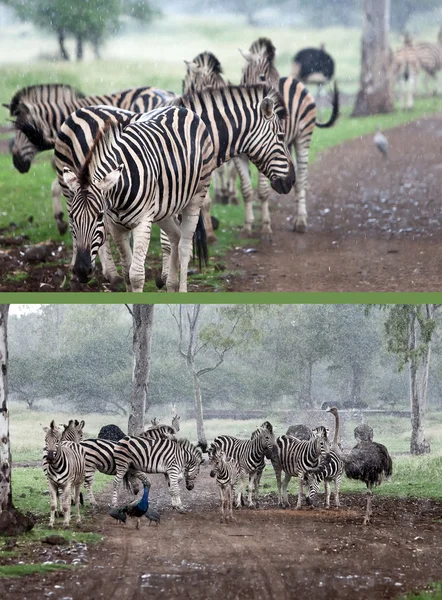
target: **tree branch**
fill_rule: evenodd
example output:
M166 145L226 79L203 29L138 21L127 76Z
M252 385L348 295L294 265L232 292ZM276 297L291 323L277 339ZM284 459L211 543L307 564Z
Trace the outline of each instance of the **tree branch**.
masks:
M130 314L131 314L132 318L134 317L133 311L131 309L128 304L125 304L126 307Z

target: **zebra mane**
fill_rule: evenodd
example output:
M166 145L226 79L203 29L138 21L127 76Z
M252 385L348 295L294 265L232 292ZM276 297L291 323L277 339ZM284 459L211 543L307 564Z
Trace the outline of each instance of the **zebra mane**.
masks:
M276 51L275 47L270 39L265 37L262 37L257 40L253 42L249 49L250 53L264 55L269 62L273 63L275 57Z
M52 138L48 140L45 135L42 129L31 123L22 123L15 121L14 124L15 129L22 132L35 147L40 151L50 150L54 148L55 142Z
M216 56L212 52L204 51L199 54L191 61L201 67L206 66L210 72L218 74L222 74L223 70L220 62Z
M99 130L90 148L83 164L79 169L78 176L80 187L84 189L88 187L91 183L91 168L97 159L97 149L101 143L108 148L115 137L116 132L122 130L124 126L120 123L109 119L105 123L102 129Z
M196 97L203 101L211 96L232 94L234 91L242 95L246 92L254 92L258 95L262 95L262 99L266 97L270 98L274 103L276 112L280 120L287 119L287 110L281 94L272 87L266 84L252 84L248 85L229 85L219 89L209 87L200 92L190 92L178 97L171 102L170 106L181 107L187 107L187 103L191 102Z
M202 461L202 455L203 453L201 448L193 444L186 438L180 438L176 440L176 443L180 445L183 449L187 451L193 455L197 454L199 458L201 458Z
M66 84L39 84L25 87L15 93L10 104L10 114L13 115L18 116L18 108L20 103L26 101L36 103L52 101L51 95L62 93L65 100L72 98L84 98L85 94Z

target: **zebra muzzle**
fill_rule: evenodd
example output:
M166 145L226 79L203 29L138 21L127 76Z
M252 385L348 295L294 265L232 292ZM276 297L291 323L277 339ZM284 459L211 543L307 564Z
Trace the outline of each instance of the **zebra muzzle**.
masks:
M27 173L30 169L31 165L31 161L25 160L19 155L17 154L13 154L13 164L16 169L22 174Z
M289 173L286 177L276 177L271 180L271 186L277 193L282 194L288 194L291 190L296 180L295 171L293 166L291 166Z
M92 265L90 251L88 250L81 250L77 249L77 253L75 263L73 268L73 272L78 278L81 283L87 283L92 275Z

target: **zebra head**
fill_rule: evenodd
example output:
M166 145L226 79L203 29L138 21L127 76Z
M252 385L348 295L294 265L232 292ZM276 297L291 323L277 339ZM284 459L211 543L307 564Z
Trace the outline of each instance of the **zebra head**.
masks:
M61 441L62 435L61 431L55 426L54 420L50 423L50 427L45 427L42 429L46 432L45 441L45 446L47 461L50 464L54 463L56 458L58 449Z
M66 441L79 442L83 440L83 428L85 424L84 419L80 422L77 420L69 420L68 425L64 424L61 425L64 429L61 436L61 441Z
M282 97L278 92L268 86L259 85L243 88L245 96L247 94L253 103L252 99L256 93L258 101L255 125L250 128L243 150L258 169L270 180L271 186L278 194L288 194L295 183L295 170L291 154L285 142L285 136L283 126L287 113Z
M274 65L275 53L275 48L272 42L267 38L258 38L250 47L248 51L239 50L246 62L243 68L241 78L241 85L251 85L261 83L265 83L277 89L279 82L279 73Z
M275 450L275 446L276 442L274 434L265 427L263 428L261 427L252 434L252 440L258 440L256 442L263 452L266 458L270 459L274 456Z
M90 181L88 177L84 177L84 168L78 177L66 166L63 170L63 180L69 191L70 200L69 205L69 218L71 231L76 249L76 255L73 272L82 283L87 283L92 273L93 265L99 249L103 244L106 238L105 215L105 210L107 193L114 187L119 180L123 169L123 164L101 178Z
M180 429L180 416L176 415L175 415L172 420L172 427L177 433Z
M54 148L55 141L53 133L48 123L40 117L39 112L33 104L29 104L25 102L19 102L11 106L11 115L14 119L15 135L13 142L10 148L14 166L20 173L27 173L36 154L42 151Z
M183 94L199 92L208 87L218 89L225 86L225 82L222 76L222 68L218 59L211 52L202 52L191 61L184 61L186 65L186 74L183 83Z
M189 491L193 489L197 475L198 475L200 470L200 466L204 461L201 449L196 447L192 447L191 449L188 449L188 460L185 465L184 472L184 476L186 484L186 487Z

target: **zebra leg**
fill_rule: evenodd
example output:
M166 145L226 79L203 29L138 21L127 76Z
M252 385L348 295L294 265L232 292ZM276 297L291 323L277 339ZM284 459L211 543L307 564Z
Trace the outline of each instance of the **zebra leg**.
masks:
M298 493L298 499L296 507L296 509L300 509L302 507L303 491L304 479L304 475L302 474L298 474L298 482L299 486Z
M187 292L187 277L188 267L192 252L193 237L195 232L198 221L201 204L204 199L207 192L207 186L204 191L196 194L184 209L182 214L181 233L181 238L179 244L180 277L179 292Z
M244 479L245 475L241 474L241 475L239 479L239 483L237 492L236 507L237 508L241 508L242 504L241 502L242 496L242 492L244 483Z
M248 495L248 508L254 508L255 506L254 502L253 501L253 494L255 487L256 476L256 472L254 473L249 474Z
M295 196L295 212L293 224L293 230L300 233L304 233L307 228L306 190L307 182L307 172L310 138L295 141L296 163L297 166L296 171Z
M258 196L261 203L262 218L261 237L266 241L271 241L272 232L271 225L271 221L269 209L269 186L268 179L261 173L259 173L258 178Z
M50 516L49 527L52 528L54 527L55 518L55 514L57 509L58 499L58 485L54 482L48 478L48 483L50 498Z
M414 95L415 77L413 73L410 73L408 84L407 108L407 109L412 111L414 104Z
M340 488L340 481L341 479L339 475L335 478L334 482L334 486L335 486L334 490L335 504L338 509L340 506L340 500L339 496Z
M325 491L325 507L326 509L330 509L330 502L331 488L329 480L325 479L324 481Z
M132 291L129 274L132 261L132 251L130 243L131 232L123 228L110 223L109 224L109 230L116 244L119 251L123 271L123 275L127 291Z
M97 506L97 503L93 494L92 488L93 486L95 474L95 469L88 471L86 471L84 479L84 487L86 491L86 494L91 505L93 506Z
M180 499L178 482L175 476L169 474L169 489L171 496L172 503L172 507L181 513L184 513L185 511Z
M282 471L280 467L279 460L276 464L276 462L272 460L272 463L274 470L276 478L278 493L278 504L280 507L283 503L282 500L281 481L281 477Z
M113 259L109 241L110 240L106 239L103 244L98 251L98 256L99 256L102 269L103 277L113 285L116 286L123 282L123 278L119 274L116 267L115 263Z
M143 291L145 280L145 266L146 258L150 242L152 224L152 220L149 218L143 218L141 222L133 229L133 243L134 247L133 256L130 268L129 275L131 291L139 293Z
M68 483L63 490L62 501L64 518L63 527L68 528L70 524L71 500L71 483Z
M74 499L76 506L76 523L79 527L81 524L80 503L81 482L74 485Z
M53 213L59 233L63 235L65 234L68 228L68 223L63 220L63 213L61 201L62 190L57 177L53 182L51 186L51 192L53 207Z
M209 244L214 244L218 242L217 237L214 232L210 213L211 201L210 195L208 189L201 208L201 212L203 219L206 232L207 242Z
M127 470L128 465L124 465L119 467L117 465L116 474L113 483L112 506L117 506L118 498L118 487L122 482L125 474Z
M251 235L254 220L253 209L253 189L249 169L248 158L244 156L234 157L234 163L240 178L241 190L244 199L245 217L245 223L242 230L246 235Z
M288 485L290 481L292 476L286 473L285 476L284 481L282 485L282 505L285 506L289 506L288 495Z
M163 266L162 279L166 281L167 291L170 292L174 292L178 291L179 283L178 271L179 259L179 244L181 236L180 228L175 217L172 217L158 223L162 231L167 235L170 248L169 251L169 255L167 258L167 262L163 249Z

